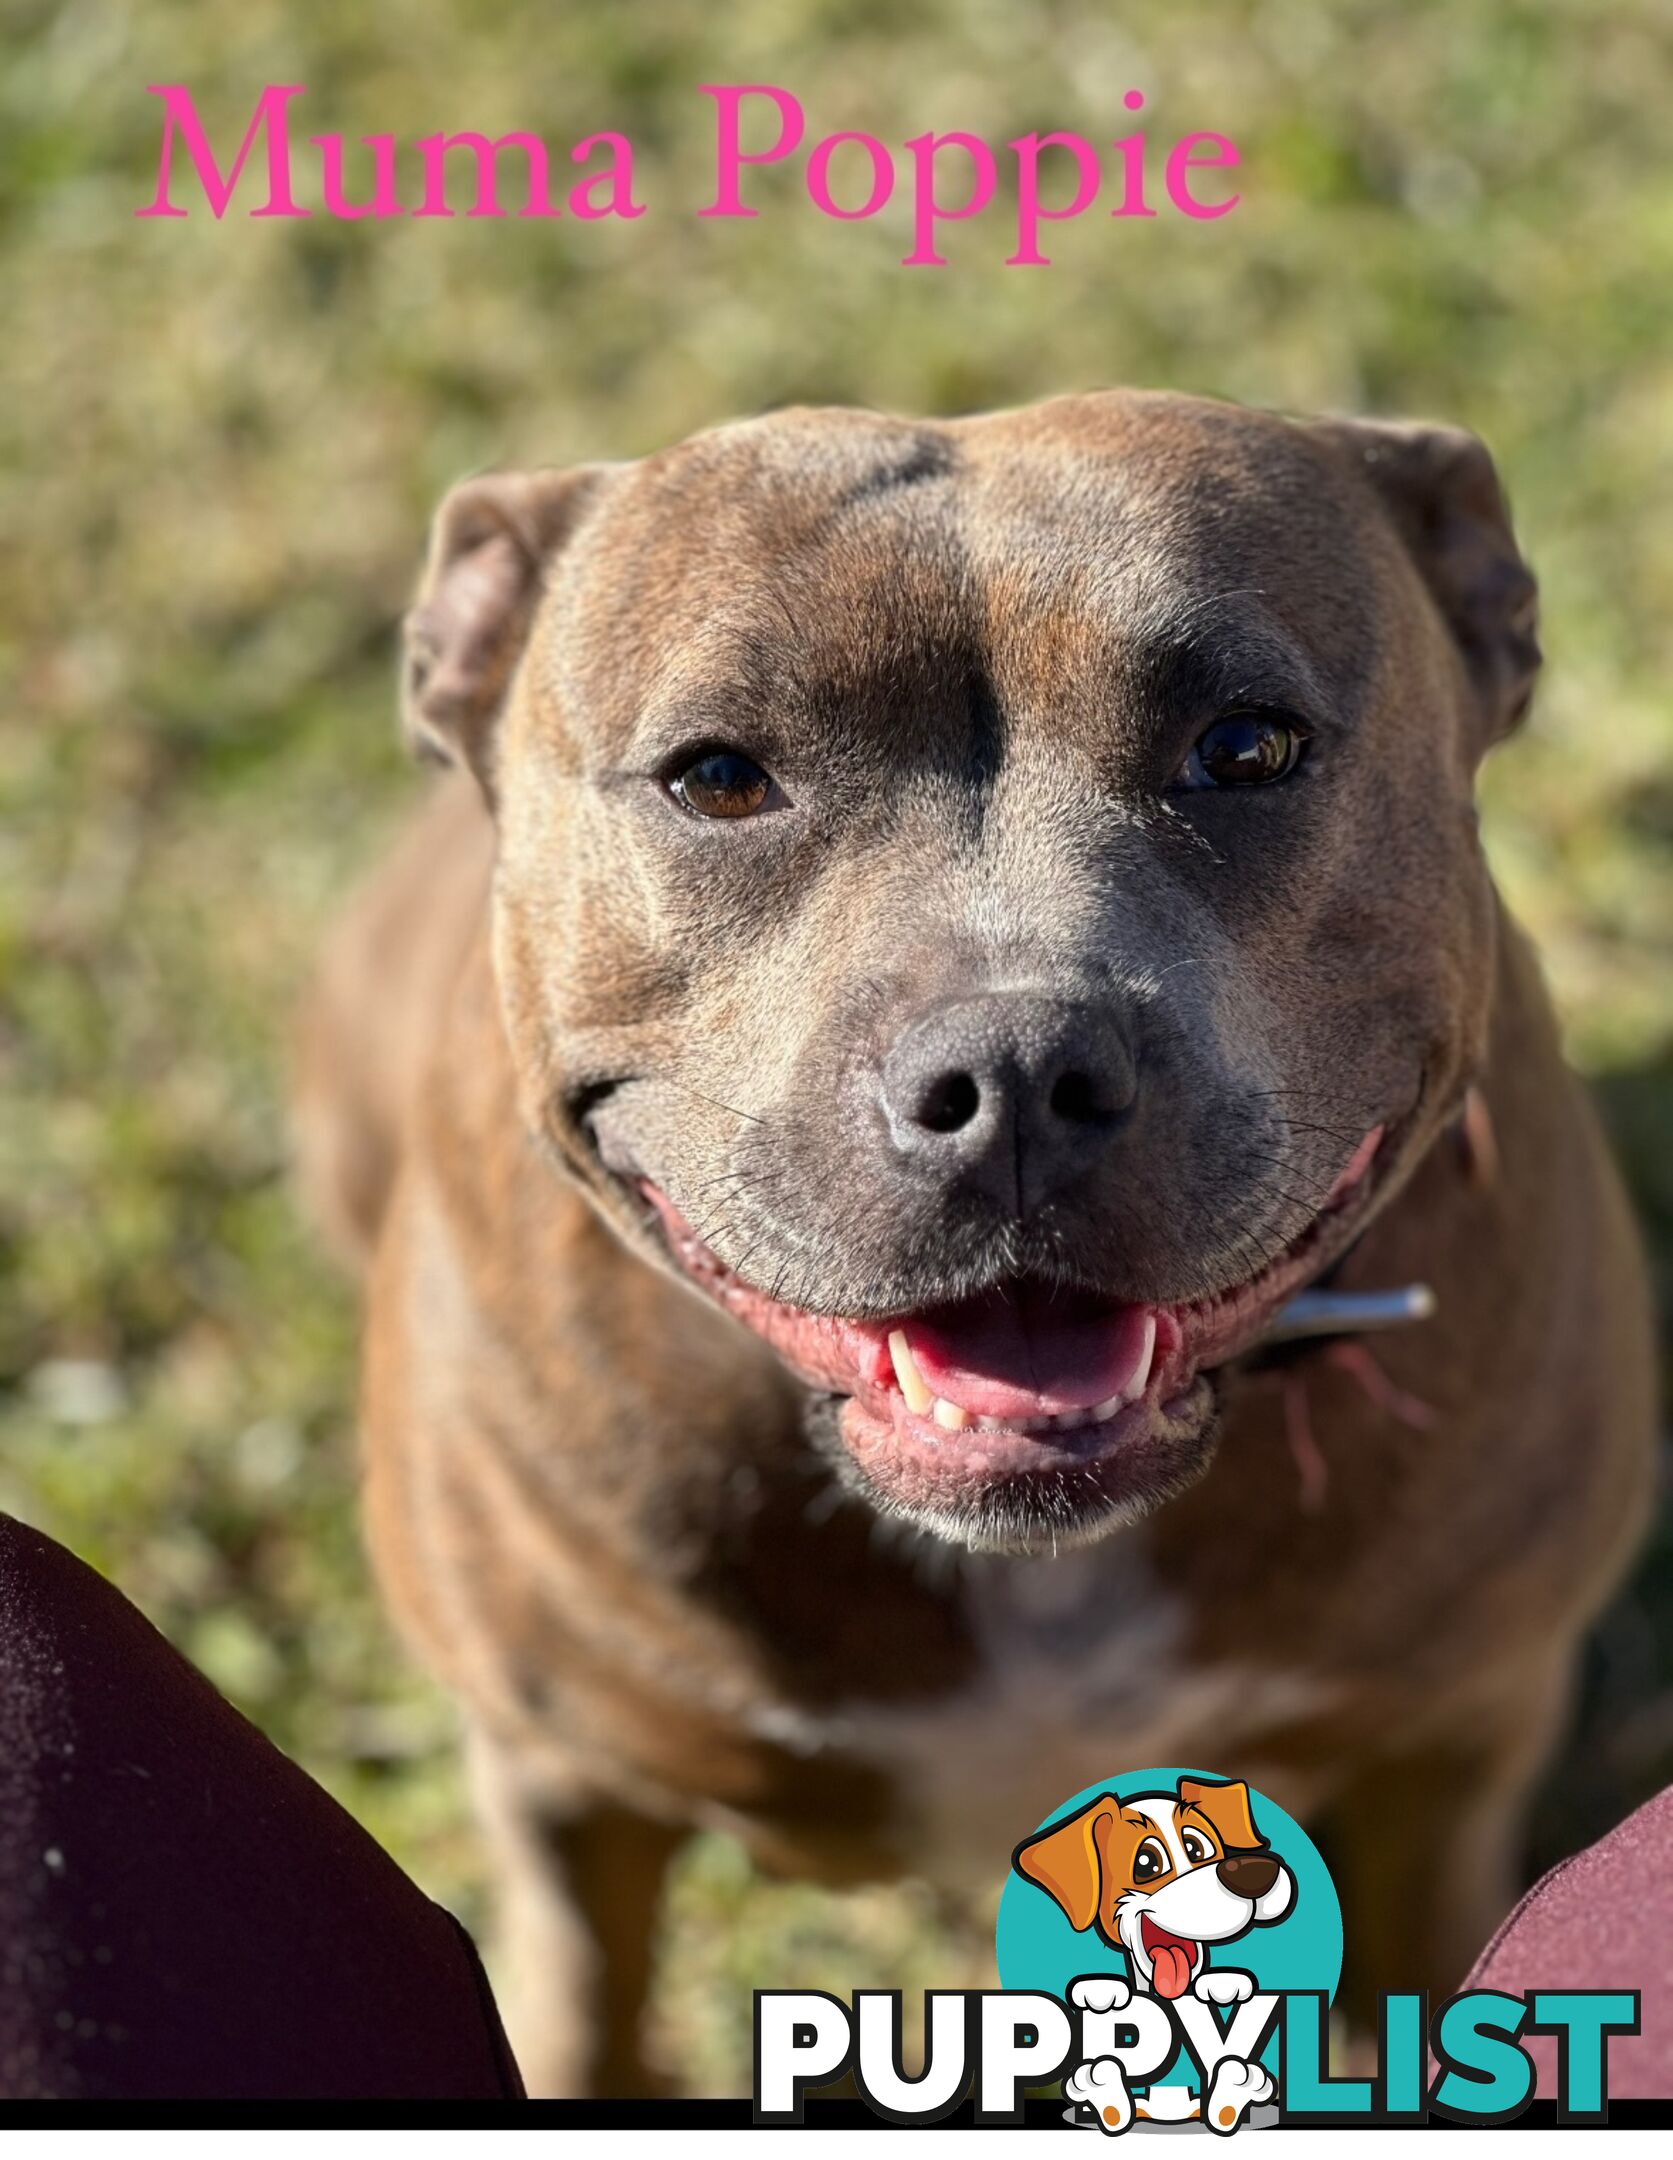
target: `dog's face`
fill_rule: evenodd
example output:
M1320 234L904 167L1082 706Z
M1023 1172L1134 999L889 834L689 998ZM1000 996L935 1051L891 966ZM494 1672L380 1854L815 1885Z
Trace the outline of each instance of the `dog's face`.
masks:
M1531 595L1484 452L1458 435L1289 420L1176 398L1112 393L943 426L807 411L724 429L636 465L467 483L444 506L410 633L409 720L422 740L475 766L500 824L494 951L524 1111L627 1239L761 1333L830 1406L825 1444L876 1504L969 1542L1022 1546L1091 1536L1180 1490L1210 1458L1216 1367L1355 1235L1453 1109L1481 1050L1494 919L1470 795L1475 761L1525 704L1534 665Z
M1184 1994L1202 1974L1209 1946L1233 1941L1253 1927L1281 1920L1294 1901L1294 1877L1254 1828L1246 1783L1182 1779L1174 1793L1146 1793L1124 1799L1105 1793L1073 1816L1020 1845L1012 1861L1018 1872L1052 1896L1078 1932L1093 1928L1106 1943L1125 1952L1136 1984L1170 1999Z

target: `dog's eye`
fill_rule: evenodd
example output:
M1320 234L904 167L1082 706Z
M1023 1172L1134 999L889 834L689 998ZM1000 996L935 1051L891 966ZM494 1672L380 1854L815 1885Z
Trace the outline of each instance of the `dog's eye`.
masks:
M1212 1848L1201 1834L1193 1830L1185 1830L1181 1836L1181 1846L1188 1860L1194 1865L1200 1865L1212 1857Z
M1284 779L1295 770L1303 754L1307 737L1297 725L1280 715L1253 711L1230 714L1208 727L1195 743L1181 775L1183 786L1193 789L1262 785Z
M1133 1875L1136 1883L1144 1883L1155 1879L1169 1871L1169 1864L1164 1848L1155 1840L1147 1839L1140 1845L1135 1854L1133 1864Z
M739 819L751 816L765 807L775 788L771 777L752 758L732 749L718 748L705 751L668 780L669 792L686 808L701 817L713 819Z

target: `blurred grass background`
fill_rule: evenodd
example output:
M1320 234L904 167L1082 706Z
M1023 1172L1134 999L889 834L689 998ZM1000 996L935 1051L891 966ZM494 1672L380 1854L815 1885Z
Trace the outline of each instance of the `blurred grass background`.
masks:
M1442 415L1479 428L1499 456L1546 593L1548 675L1532 728L1489 773L1490 846L1510 897L1541 938L1577 1061L1598 1079L1654 1245L1665 1306L1673 1280L1673 295L1673 15L1666 5L1175 0L1171 6L783 0L635 8L453 0L169 0L150 8L4 4L0 92L0 681L0 1504L43 1524L116 1579L263 1728L336 1791L428 1888L480 1923L482 1886L443 1703L409 1670L371 1598L354 1525L353 1304L297 1220L287 1188L283 1105L286 1022L323 925L414 797L392 728L392 639L434 497L482 465L639 453L717 419L796 398L945 412L1124 379L1279 405ZM1007 270L1001 213L952 232L949 270L904 272L902 222L842 227L814 216L793 177L759 189L755 223L703 222L712 123L699 81L776 81L803 97L811 134L864 126L895 146L925 127L1125 134L1124 90L1143 88L1152 142L1213 126L1242 146L1244 206L1217 224L1085 220L1054 229L1051 270ZM155 178L161 110L144 85L180 81L228 156L264 82L303 82L296 135L532 127L557 148L598 127L630 133L649 215L635 223L249 221L133 219ZM909 1890L839 1899L755 1885L737 1852L706 1841L680 1875L662 1995L666 2049L694 2089L744 2089L751 1986L951 1983L978 1975L980 1947ZM1597 1636L1580 1734L1541 1814L1542 1856L1591 1836L1673 1773L1673 1601L1666 1534Z

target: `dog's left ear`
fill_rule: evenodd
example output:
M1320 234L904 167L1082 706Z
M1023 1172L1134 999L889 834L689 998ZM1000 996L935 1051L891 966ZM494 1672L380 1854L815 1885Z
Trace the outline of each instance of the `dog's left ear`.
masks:
M1468 431L1431 424L1327 420L1315 424L1378 494L1458 645L1482 722L1474 747L1478 755L1513 730L1528 710L1541 657L1537 631L1537 585L1518 549L1505 497L1492 458L1480 440Z
M1178 1788L1178 1803L1182 1808L1189 1806L1207 1817L1220 1839L1222 1847L1229 1851L1257 1851L1265 1848L1268 1841L1258 1833L1253 1822L1248 1785L1241 1781L1219 1782L1181 1778Z
M493 730L526 642L549 562L573 534L608 469L595 466L562 471L487 474L462 482L447 494L433 519L427 562L417 598L404 626L403 713L408 738L420 754L443 763L467 762L491 798Z

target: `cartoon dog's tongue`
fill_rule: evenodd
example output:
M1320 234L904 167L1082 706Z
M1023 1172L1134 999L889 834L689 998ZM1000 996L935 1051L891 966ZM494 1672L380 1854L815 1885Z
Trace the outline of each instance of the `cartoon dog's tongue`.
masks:
M1144 1929L1145 1947L1151 1958L1155 1991L1164 1998L1174 1999L1184 1995L1189 1988L1195 1959L1195 1946L1156 1927L1154 1923L1147 1921Z
M1170 1999L1183 1996L1189 1987L1192 1965L1190 1952L1182 1946L1168 1945L1159 1947L1152 1953L1156 1991L1163 1996Z

